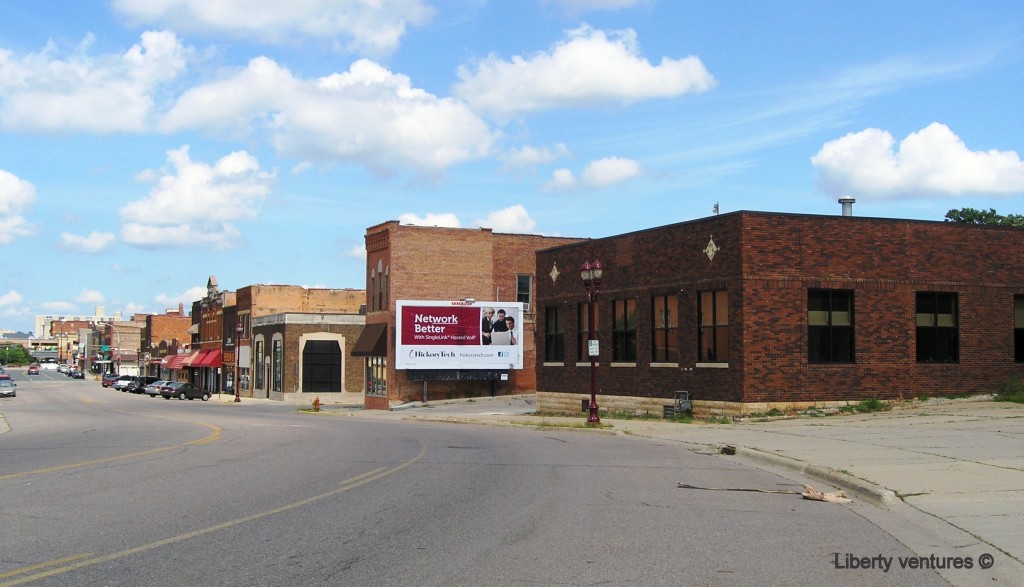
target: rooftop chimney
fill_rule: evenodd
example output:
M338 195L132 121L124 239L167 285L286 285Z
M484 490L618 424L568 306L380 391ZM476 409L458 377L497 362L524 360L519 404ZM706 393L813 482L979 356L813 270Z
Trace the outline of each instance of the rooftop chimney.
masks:
M852 212L853 205L856 201L854 197L848 196L841 196L838 200L842 207L842 216L853 216L853 210Z

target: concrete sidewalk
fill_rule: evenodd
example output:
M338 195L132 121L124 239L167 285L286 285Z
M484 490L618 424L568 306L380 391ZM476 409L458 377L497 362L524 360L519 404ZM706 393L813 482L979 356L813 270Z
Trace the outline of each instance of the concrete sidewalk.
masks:
M685 424L656 420L619 420L603 417L601 430L580 428L581 432L621 433L675 442L697 452L719 454L722 447L735 447L735 455L721 458L740 460L822 491L844 490L855 501L848 506L897 537L920 556L972 557L973 569L947 569L939 572L954 585L1024 585L1024 405L977 398L968 400L929 400L870 414L805 417L720 424L695 423ZM586 413L574 418L535 416L533 395L410 404L388 412L365 411L349 406L327 406L326 411L366 417L471 422L512 425L578 426L585 423ZM992 555L992 567L982 569L987 560L983 555Z

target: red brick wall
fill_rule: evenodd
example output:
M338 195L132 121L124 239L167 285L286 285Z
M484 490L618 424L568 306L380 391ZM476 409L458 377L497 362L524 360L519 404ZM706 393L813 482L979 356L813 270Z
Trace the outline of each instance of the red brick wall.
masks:
M367 229L367 278L380 259L382 265L388 267L389 283L386 312L367 312L367 323L387 321L389 325L388 401L422 400L423 382L408 380L405 372L393 370L395 300L454 300L469 298L485 301L516 301L516 274L534 274L535 250L577 241L581 239L494 233L489 229L475 229L403 226L393 221ZM504 394L534 391L536 380L534 370L536 352L533 337L533 314L526 314L524 322L524 370L511 372L509 381L496 382L496 393ZM428 400L489 395L491 383L487 381L429 381ZM367 282L367 308L373 307L369 299L373 287ZM375 400L367 398L367 407Z
M556 282L540 280L538 295L538 356L543 357L543 305L558 304L563 308L566 366L546 367L538 363L538 391L588 393L590 369L576 366L576 304L584 299L585 291L576 269L582 261L599 257L605 266L598 327L601 334L599 385L605 394L669 398L673 390L690 390L696 399L731 401L823 401L989 392L1013 373L1024 374L1024 365L1013 363L1013 295L1024 293L1024 230L884 219L749 213L734 213L559 248L538 254L538 273L545 274L555 262L563 273ZM811 288L853 289L855 302L855 364L812 364L807 361L807 290ZM959 295L960 361L951 365L919 364L916 360L915 293L919 291L955 292ZM727 369L697 367L697 291L724 288L729 289L730 357ZM679 294L681 359L677 368L650 367L651 294ZM611 367L611 299L636 296L638 313L638 360L635 367ZM720 248L711 261L703 251L711 237Z

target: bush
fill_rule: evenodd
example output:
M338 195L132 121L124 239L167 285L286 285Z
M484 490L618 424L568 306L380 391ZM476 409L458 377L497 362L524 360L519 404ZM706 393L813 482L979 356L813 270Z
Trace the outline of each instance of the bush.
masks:
M1024 378L1014 375L1002 383L994 395L994 400L997 401L1024 403Z

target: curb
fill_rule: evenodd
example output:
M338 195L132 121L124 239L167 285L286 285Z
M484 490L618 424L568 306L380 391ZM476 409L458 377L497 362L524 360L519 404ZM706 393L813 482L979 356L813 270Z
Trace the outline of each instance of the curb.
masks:
M888 509L903 502L893 491L882 488L872 483L823 466L802 461L753 448L741 447L736 447L736 455L765 464L781 467L802 474L833 485L878 507Z

